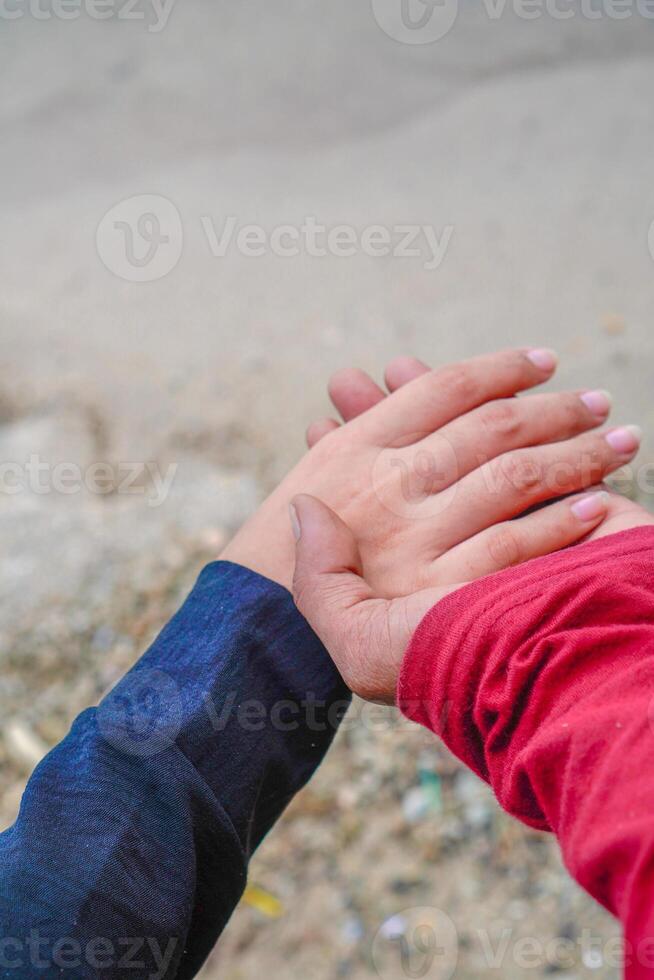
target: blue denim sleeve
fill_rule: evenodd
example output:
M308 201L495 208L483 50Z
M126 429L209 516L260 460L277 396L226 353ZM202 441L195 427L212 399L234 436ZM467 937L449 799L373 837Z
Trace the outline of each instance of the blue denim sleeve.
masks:
M243 892L249 857L288 803L320 764L349 701L349 695L323 646L297 611L287 590L239 566L217 561L204 570L184 605L137 664L101 703L79 715L67 737L37 767L27 786L16 823L0 837L0 978L43 978L164 980L192 978L202 965Z

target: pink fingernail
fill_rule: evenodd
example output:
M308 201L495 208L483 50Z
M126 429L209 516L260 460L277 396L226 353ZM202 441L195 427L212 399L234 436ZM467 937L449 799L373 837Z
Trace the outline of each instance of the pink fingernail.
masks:
M605 418L609 413L612 407L613 402L611 394L605 390L593 390L586 392L580 396L581 400L594 415L600 418Z
M555 369L558 363L558 356L554 350L546 348L532 349L526 353L527 358L540 370L550 373Z
M627 455L633 453L638 449L642 439L642 429L636 425L630 425L611 430L605 436L607 443L618 453Z
M570 507L572 511L581 521L593 521L598 519L607 509L609 501L609 494L605 491L600 491L580 499Z

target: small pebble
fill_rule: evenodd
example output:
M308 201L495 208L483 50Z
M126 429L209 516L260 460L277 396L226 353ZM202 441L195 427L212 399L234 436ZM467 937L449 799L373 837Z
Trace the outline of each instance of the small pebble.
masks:
M48 747L42 739L22 722L14 719L6 724L3 733L3 739L8 756L24 771L29 772L44 758L48 751Z

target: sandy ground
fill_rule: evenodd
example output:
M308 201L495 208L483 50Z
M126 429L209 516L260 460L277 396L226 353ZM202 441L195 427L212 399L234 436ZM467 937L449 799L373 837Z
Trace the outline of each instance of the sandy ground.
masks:
M179 0L161 32L141 20L0 19L0 119L3 135L0 162L0 453L3 461L72 462L84 472L95 462L141 466L136 493L0 493L2 616L2 821L9 824L33 759L134 660L206 560L299 454L306 422L327 411L325 384L331 369L354 363L378 373L386 359L409 351L435 364L506 345L544 343L561 351L558 386L600 385L614 391L616 419L653 429L654 265L647 240L654 214L652 22L639 17L587 19L576 7L572 18L525 20L507 8L493 19L482 5L462 0L453 29L433 44L404 44L384 34L368 2ZM374 938L385 919L424 905L448 912L458 930L459 976L618 977L609 954L580 953L569 962L518 963L516 939L615 935L615 927L568 882L549 843L516 827L424 737L404 729L378 733L356 724L256 858L254 880L281 902L278 919L245 904L203 976L255 980L264 966L273 978L394 977L409 975ZM372 226L428 225L446 247L438 265L422 239L418 256L324 255L244 255L232 245L223 257L212 255L207 226L219 237L230 215L237 228L255 223L268 234L281 225L346 225L359 235ZM139 267L111 249L120 233L102 217L119 202L153 194L179 217L178 227L159 211L177 261L166 275L149 282L133 282ZM428 774L440 791L429 812L409 820L405 798ZM165 502L153 507L147 464L176 473ZM500 966L489 961L483 936L499 937L507 926L511 942ZM654 459L654 441L648 435L641 460ZM648 503L647 471L641 471L641 497ZM446 977L437 962L425 976Z

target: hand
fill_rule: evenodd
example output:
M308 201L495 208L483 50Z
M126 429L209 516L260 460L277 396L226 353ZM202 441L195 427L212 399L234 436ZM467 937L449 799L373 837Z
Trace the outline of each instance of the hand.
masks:
M628 428L602 433L593 432L610 411L600 393L539 394L517 400L512 396L551 377L556 363L549 351L509 351L479 358L413 379L345 426L321 438L231 542L220 557L248 566L290 588L295 555L287 517L288 502L298 493L314 494L330 506L355 534L368 585L381 597L408 596L428 586L464 581L573 543L600 523L603 513L588 520L577 517L567 503L553 505L555 528L544 535L526 518L511 520L532 505L590 486L634 456L639 440Z
M369 700L393 703L403 654L417 625L434 604L465 583L438 586L419 590L409 596L386 599L375 594L364 579L361 559L356 541L348 527L319 501L307 496L295 499L295 526L298 531L297 556L294 590L296 603L330 651L344 679L354 692ZM604 511L606 516L584 536L587 540L654 522L654 516L639 505L615 493L570 498L530 514L532 540L546 541L552 533L552 521L558 520L565 506L590 514ZM331 380L332 397L346 422L377 404L386 396L368 376L358 371L345 371ZM515 561L524 560L535 548L523 545L524 535L515 532L528 520L524 518L506 525L499 540L499 551ZM391 392L430 370L415 359L400 359L387 370L386 382ZM307 439L310 446L340 426L330 419L314 423L308 428ZM452 566L449 574L457 574Z
M364 372L358 369L342 369L331 378L329 387L331 399L345 422L349 421L378 404L386 397L386 393ZM637 527L654 524L654 515L639 504L621 495L603 483L598 489L605 489L610 495L606 518L583 539L588 541ZM424 362L412 357L400 357L387 366L385 373L385 383L390 393L411 381L429 372L430 368ZM340 427L340 423L330 417L314 421L308 428L306 434L307 445L310 449L322 438Z

